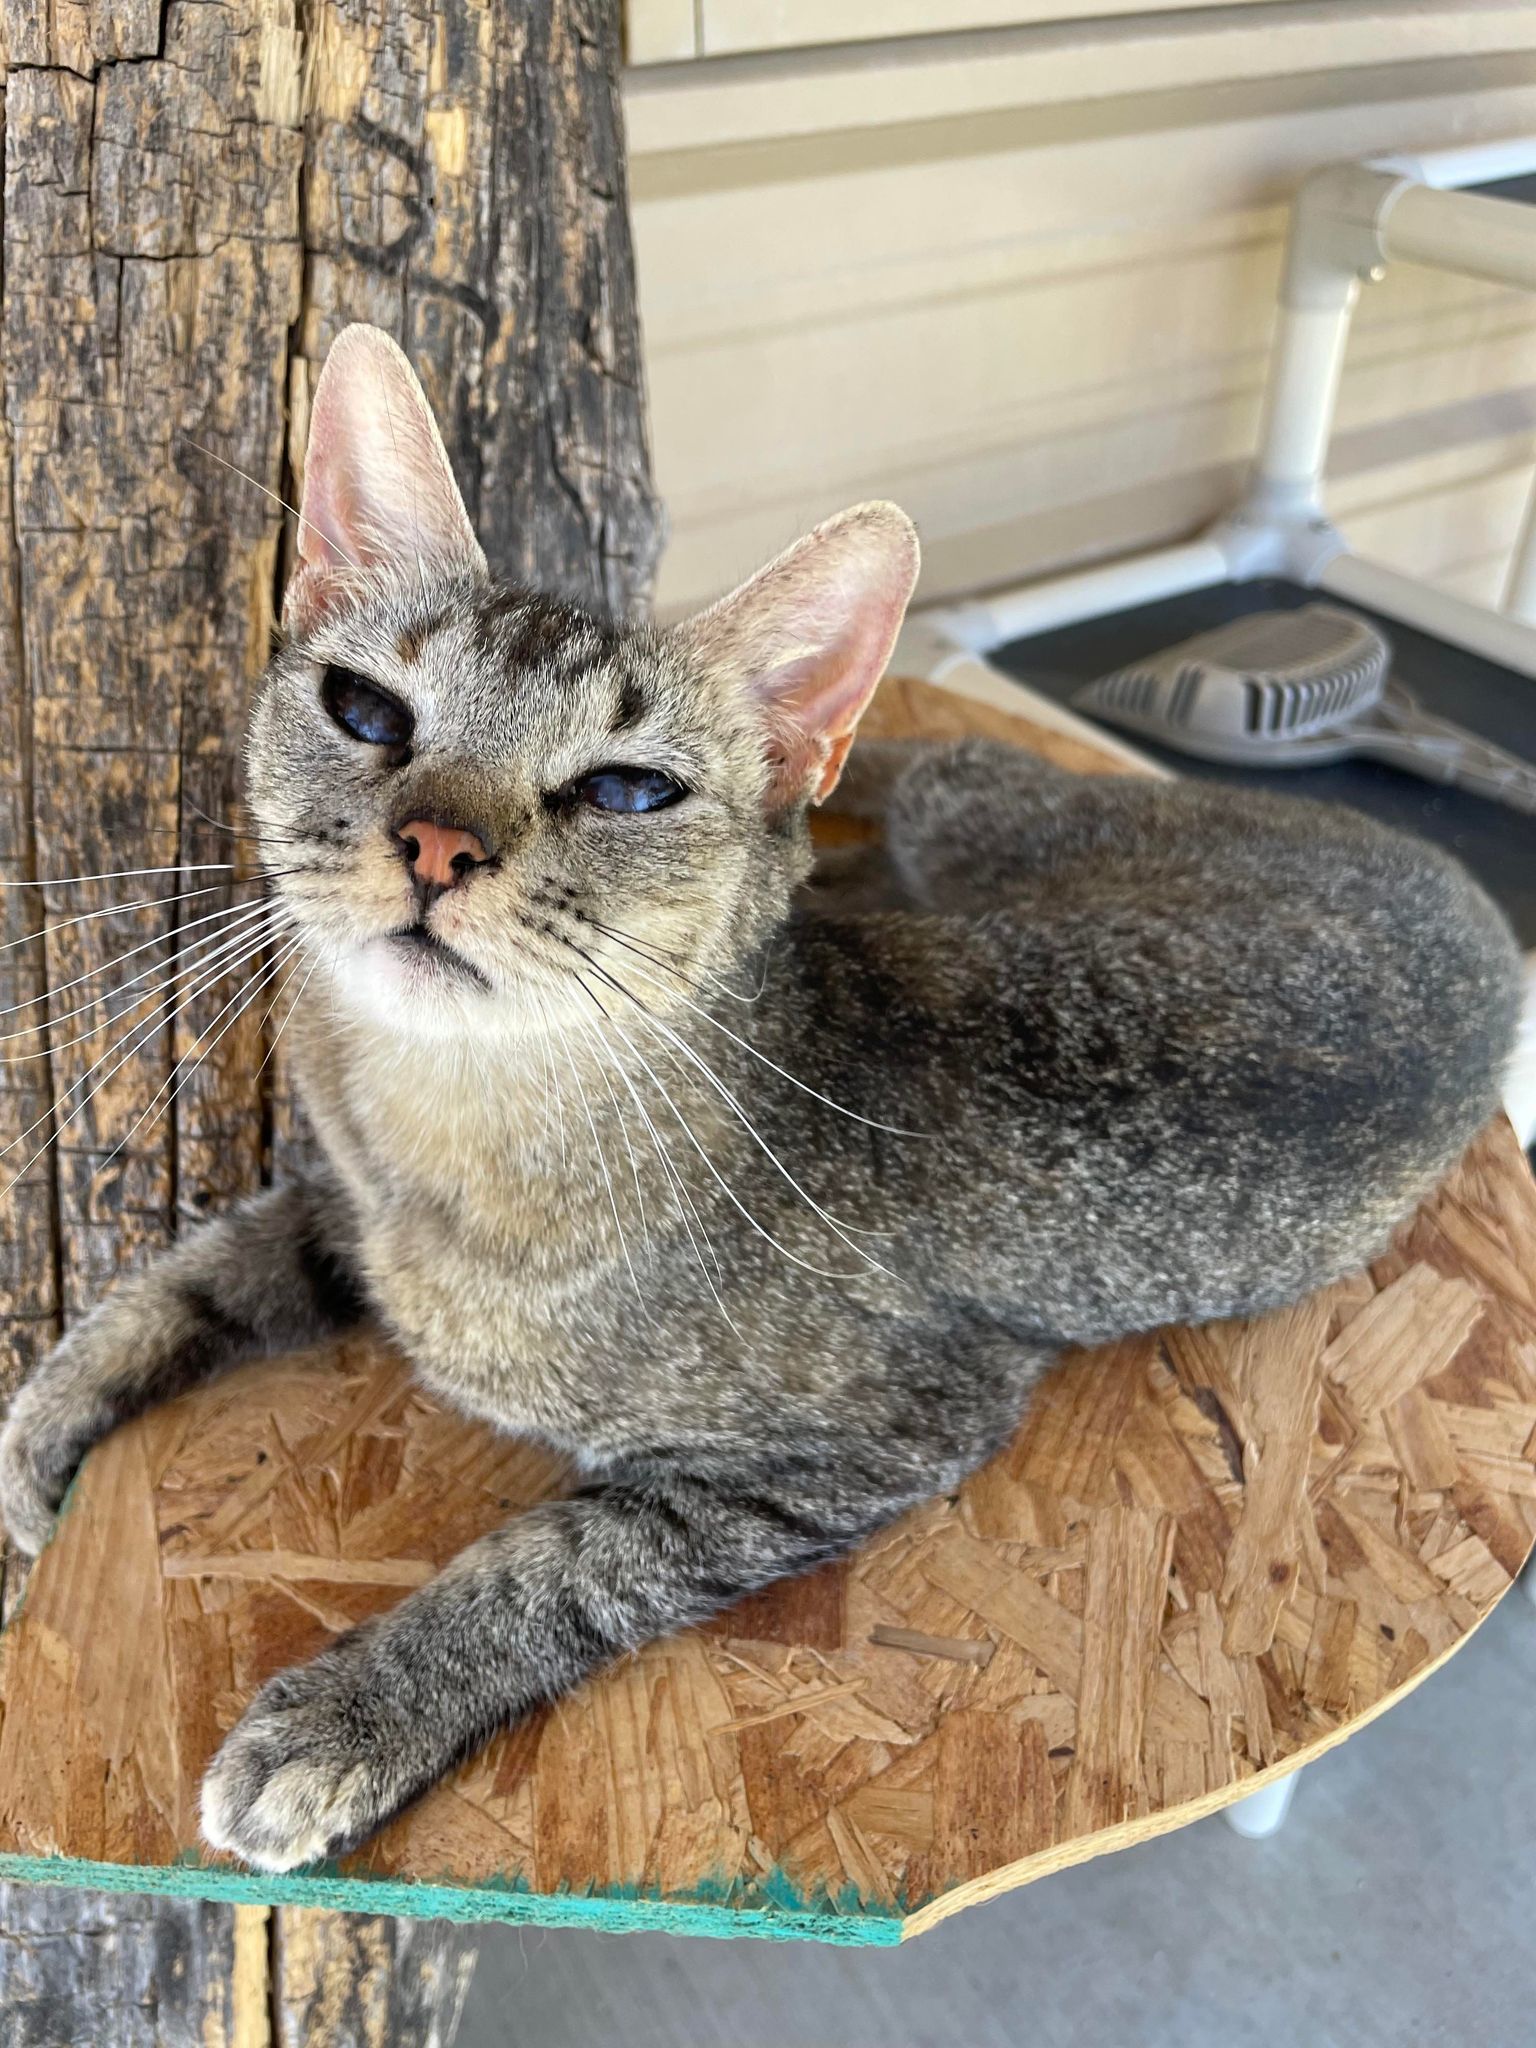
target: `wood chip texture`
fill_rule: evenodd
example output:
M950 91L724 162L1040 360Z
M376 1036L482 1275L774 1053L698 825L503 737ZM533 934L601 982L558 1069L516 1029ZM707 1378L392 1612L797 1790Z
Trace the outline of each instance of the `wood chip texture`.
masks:
M361 1341L244 1370L150 1414L96 1449L3 1645L0 1873L148 1885L223 1896L512 1919L895 1941L973 1900L1206 1813L1340 1741L1455 1651L1512 1581L1536 1531L1536 1191L1512 1131L1497 1122L1370 1271L1264 1320L1156 1332L1066 1359L1039 1389L1012 1444L954 1496L922 1507L847 1562L757 1596L704 1629L655 1645L494 1742L336 1870L265 1880L209 1858L196 1844L197 1779L219 1740L265 1677L393 1602L477 1535L568 1482L549 1454L451 1414L415 1386L403 1362ZM953 730L965 700L896 682L878 709L883 731ZM1058 740L1018 719L1011 736L1050 754Z

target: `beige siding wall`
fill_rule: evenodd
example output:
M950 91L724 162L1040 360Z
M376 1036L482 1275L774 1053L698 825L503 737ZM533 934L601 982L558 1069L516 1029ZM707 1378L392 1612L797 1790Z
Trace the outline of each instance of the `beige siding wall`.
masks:
M631 0L630 55L679 56L678 62L633 65L627 81L634 205L657 469L673 522L659 598L670 613L723 587L817 518L865 495L897 497L924 529L928 597L975 589L1191 531L1229 497L1253 443L1288 193L1309 167L1343 157L1536 132L1536 7L1486 0L1295 6L1287 0L1078 20L800 49L781 47L810 18L804 5ZM1352 342L1333 462L1332 507L1360 548L1473 596L1495 591L1536 456L1536 299L1402 268L1365 295ZM909 0L901 18L1032 22L1043 8ZM735 24L736 50L758 22L761 53L698 59L711 19ZM816 18L864 36L879 11L860 0L828 0Z

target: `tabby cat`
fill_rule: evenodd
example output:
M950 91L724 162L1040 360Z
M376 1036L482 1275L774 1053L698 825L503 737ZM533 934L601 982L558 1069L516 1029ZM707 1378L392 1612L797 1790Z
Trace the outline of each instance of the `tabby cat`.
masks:
M491 578L422 392L392 341L358 326L336 341L314 399L297 567L248 731L248 794L281 923L311 970L286 1034L324 1165L245 1202L126 1280L67 1336L15 1399L0 1449L0 1505L15 1540L36 1551L82 1453L118 1422L240 1359L323 1339L367 1320L391 1334L429 1387L471 1413L569 1452L575 1488L473 1545L434 1581L262 1689L208 1768L201 1812L208 1842L277 1872L354 1846L503 1725L634 1647L838 1553L968 1472L1010 1436L1031 1385L1060 1349L1162 1323L1262 1312L1331 1280L1375 1253L1495 1108L1517 1018L1517 957L1502 917L1452 860L1340 809L1150 780L1069 777L993 743L859 749L844 787L848 807L884 819L883 845L813 871L806 812L830 797L899 627L919 563L912 524L890 504L864 504L823 525L730 596L674 629L616 624Z

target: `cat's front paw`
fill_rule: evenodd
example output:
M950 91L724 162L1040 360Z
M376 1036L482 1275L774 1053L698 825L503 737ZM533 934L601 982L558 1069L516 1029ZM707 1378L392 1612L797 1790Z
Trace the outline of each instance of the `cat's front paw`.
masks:
M370 1672L364 1634L345 1637L313 1662L281 1673L264 1687L220 1748L204 1776L201 1799L201 1830L208 1843L266 1871L281 1872L349 1851L390 1818L435 1776L422 1729L412 1729L393 1707Z
M0 1438L0 1517L12 1542L28 1555L36 1556L46 1544L56 1521L58 1509L89 1438L63 1387L45 1372L27 1383L14 1396Z

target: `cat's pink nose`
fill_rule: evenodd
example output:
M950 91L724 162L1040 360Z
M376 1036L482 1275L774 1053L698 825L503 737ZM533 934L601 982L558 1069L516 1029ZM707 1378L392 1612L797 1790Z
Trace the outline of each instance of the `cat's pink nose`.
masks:
M471 831L426 820L414 820L401 825L395 834L413 876L418 884L437 890L452 888L476 867L485 863L489 857L481 840Z

